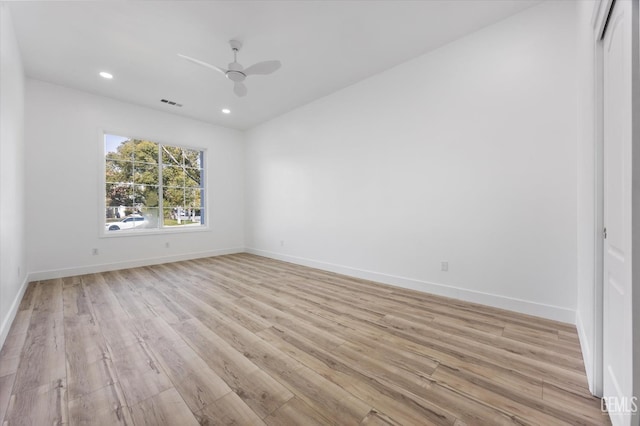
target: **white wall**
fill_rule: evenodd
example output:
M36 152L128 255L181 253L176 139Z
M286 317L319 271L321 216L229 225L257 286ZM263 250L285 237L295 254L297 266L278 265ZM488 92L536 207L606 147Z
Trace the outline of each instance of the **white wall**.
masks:
M575 321L576 293L576 171L575 3L571 2L548 2L282 116L247 132L247 245L253 252L364 277L571 322ZM440 261L449 261L449 272L440 272Z
M594 260L596 256L596 212L598 208L596 204L596 162L601 160L596 156L595 83L595 35L591 20L594 9L594 1L589 0L577 2L577 81L578 85L577 102L578 121L577 126L577 294L576 323L580 337L585 368L592 393L601 393L594 380L597 371L595 363L599 362L601 349L596 346L597 325L600 321L601 308L595 294L596 266Z
M244 248L243 211L243 179L244 145L240 132L98 96L35 80L27 79L26 114L27 229L28 265L32 279L56 276L66 276L80 273L239 251ZM164 142L206 148L210 231L108 238L99 238L99 232L104 223L104 210L100 208L99 173L103 143L101 130ZM92 248L99 249L99 256L92 255ZM170 242L170 248L165 248L165 242Z
M23 165L24 159L23 139L24 123L24 75L21 56L17 43L9 10L6 4L0 3L0 348L3 344L25 288L26 278L25 232L24 171Z

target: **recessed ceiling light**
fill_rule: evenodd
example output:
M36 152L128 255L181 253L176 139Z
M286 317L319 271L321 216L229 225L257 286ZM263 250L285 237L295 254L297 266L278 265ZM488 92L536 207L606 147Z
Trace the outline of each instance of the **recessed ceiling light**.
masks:
M99 73L100 76L106 79L112 79L113 77L113 75L107 72L103 72L105 71Z
M223 108L225 109L222 109L222 113L226 114L230 114L231 110L227 108Z

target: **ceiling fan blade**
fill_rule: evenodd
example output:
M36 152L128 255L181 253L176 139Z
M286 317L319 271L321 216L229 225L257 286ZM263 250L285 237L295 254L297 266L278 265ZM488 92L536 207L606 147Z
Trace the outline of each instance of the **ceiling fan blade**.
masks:
M242 97L244 97L247 93L247 89L243 82L235 82L234 87L234 92L237 96Z
M271 61L266 61L257 63L247 68L242 71L245 75L261 74L263 75L272 73L277 70L281 67L281 62L277 60L273 60Z
M221 68L193 58L180 54L178 54L178 56L186 60L191 62L219 72L223 74L224 75L226 74L226 70Z

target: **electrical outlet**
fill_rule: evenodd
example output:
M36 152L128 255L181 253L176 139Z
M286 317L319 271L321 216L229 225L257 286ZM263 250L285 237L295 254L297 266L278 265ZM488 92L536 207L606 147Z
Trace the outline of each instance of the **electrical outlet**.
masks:
M282 240L281 239L280 244L281 247L284 246L284 240Z
M441 262L441 271L445 271L445 272L449 270L449 268L448 261L445 261Z
M97 248L93 248L92 251L92 255L94 255L94 256L99 254L99 252Z
M168 248L166 249L170 248L170 242L165 242L165 248Z

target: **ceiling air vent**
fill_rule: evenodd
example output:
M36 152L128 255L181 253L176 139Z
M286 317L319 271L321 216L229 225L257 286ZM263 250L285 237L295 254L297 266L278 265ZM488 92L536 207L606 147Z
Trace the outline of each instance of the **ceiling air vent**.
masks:
M178 107L182 107L183 105L179 103L165 99L161 99L161 102L170 105Z

